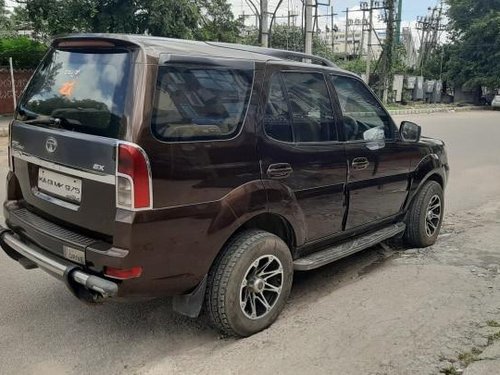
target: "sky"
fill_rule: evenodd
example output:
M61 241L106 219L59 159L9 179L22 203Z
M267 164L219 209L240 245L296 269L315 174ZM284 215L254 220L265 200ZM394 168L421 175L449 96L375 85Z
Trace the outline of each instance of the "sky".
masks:
M415 21L417 16L426 16L428 7L432 7L438 5L441 0L403 0L403 11L402 20L404 25L411 21ZM342 17L341 11L351 7L359 6L360 0L317 0L324 4L333 3L334 8L334 12L339 13L338 20ZM238 17L244 10L245 14L249 14L250 10L246 4L246 0L228 0L232 5L233 13ZM288 9L288 4L290 4L290 8L297 7L301 0L284 0L281 7L281 8L285 14ZM269 0L270 10L273 10L279 0ZM329 7L322 6L319 8L323 10L320 12L324 14L329 11ZM6 4L11 7L15 5L14 0L7 0ZM254 1L259 2L259 0Z
M415 21L417 16L426 16L429 7L433 7L440 4L440 0L403 0L403 8L402 21L407 24L408 22ZM333 3L334 8L334 12L340 14L336 17L340 21L342 14L342 10L348 8L359 7L360 1L358 0L318 0L323 4ZM228 0L232 5L235 16L240 15L244 9L246 14L249 14L250 10L246 4L246 0ZM286 13L288 9L288 4L290 4L290 8L298 7L299 4L301 4L300 0L284 0L281 6L283 13ZM269 0L269 6L271 12L279 1L277 0ZM320 12L325 13L330 10L328 6L320 6Z

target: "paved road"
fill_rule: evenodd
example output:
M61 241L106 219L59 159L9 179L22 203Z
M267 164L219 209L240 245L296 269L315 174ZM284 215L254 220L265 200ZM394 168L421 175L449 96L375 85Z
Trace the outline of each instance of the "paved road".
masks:
M441 139L446 142L451 171L450 183L447 189L447 197L448 209L452 211L471 209L500 196L500 112L490 111L479 111L481 112L441 113L417 116L395 117L398 121L406 119L414 121L422 126L424 135Z
M474 273L486 262L500 263L493 252L485 253L485 249L494 242L491 227L477 228L477 221L491 222L496 211L483 218L477 209L500 197L500 112L472 112L415 116L408 118L424 126L424 134L444 139L447 144L452 172L447 195L449 226L445 228L439 251L429 257L399 255L375 248L314 272L296 276L290 303L279 321L268 330L245 340L223 339L201 322L172 314L169 299L133 304L108 303L102 306L87 306L74 299L61 284L41 271L25 271L0 253L0 374L55 374L92 373L97 374L148 373L297 373L380 374L429 373L442 354L459 350L457 345L466 345L471 338L463 332L469 322L491 319L500 311L500 306L488 305L489 301L499 301L495 279L474 279L468 265L474 263ZM481 257L474 244L472 235L487 239L481 246ZM6 164L5 160L0 165L0 179L6 174ZM0 195L4 196L4 187L0 182ZM4 160L5 151L2 146L0 157ZM456 249L461 246L459 259Z

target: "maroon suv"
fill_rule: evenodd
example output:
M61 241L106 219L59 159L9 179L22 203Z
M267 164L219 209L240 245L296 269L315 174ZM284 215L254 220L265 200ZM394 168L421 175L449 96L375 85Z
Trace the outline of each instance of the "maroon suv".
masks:
M5 209L6 227L0 231L1 245L6 253L27 269L39 267L63 280L76 297L88 301L173 296L174 310L195 318L203 308L217 327L230 335L248 336L270 325L283 309L292 286L293 272L314 269L395 236L402 236L409 246L425 247L435 242L443 215L443 190L447 181L448 163L442 141L420 137L420 126L404 121L399 129L375 96L358 77L321 58L298 53L238 45L122 35L77 35L56 39L23 94L10 127L10 169Z

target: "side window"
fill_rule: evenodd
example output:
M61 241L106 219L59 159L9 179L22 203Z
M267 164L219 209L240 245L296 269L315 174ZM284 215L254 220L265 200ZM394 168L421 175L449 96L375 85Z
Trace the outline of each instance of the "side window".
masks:
M152 130L156 137L165 141L186 141L224 139L232 137L242 125L248 105L253 81L253 69L240 69L229 66L210 66L190 64L174 64L159 67L152 121Z
M271 137L278 140L288 142L293 142L293 136L287 100L286 99L285 93L281 84L281 77L279 73L272 75L270 86L269 94L264 117L264 125L266 133Z
M373 95L366 87L363 83L353 78L342 76L330 75L337 94L343 114L344 129L346 140L364 140L368 139L373 131L366 133L370 129L378 129L383 130L386 139L393 139L393 129L391 120L388 114L381 106Z
M300 143L313 142L324 142L338 140L330 98L324 77L322 73L283 72L274 74L271 79L264 121L265 132L272 138L283 141Z
M324 77L322 73L283 72L283 78L288 96L292 120L295 142L312 142L335 141L337 137L332 107L327 87Z

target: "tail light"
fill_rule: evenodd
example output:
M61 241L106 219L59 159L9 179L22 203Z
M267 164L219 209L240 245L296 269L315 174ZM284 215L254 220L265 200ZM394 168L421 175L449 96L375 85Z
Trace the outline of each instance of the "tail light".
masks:
M148 159L144 151L138 146L131 144L120 143L118 146L116 184L116 201L117 207L132 210L152 209L152 190L150 169Z

